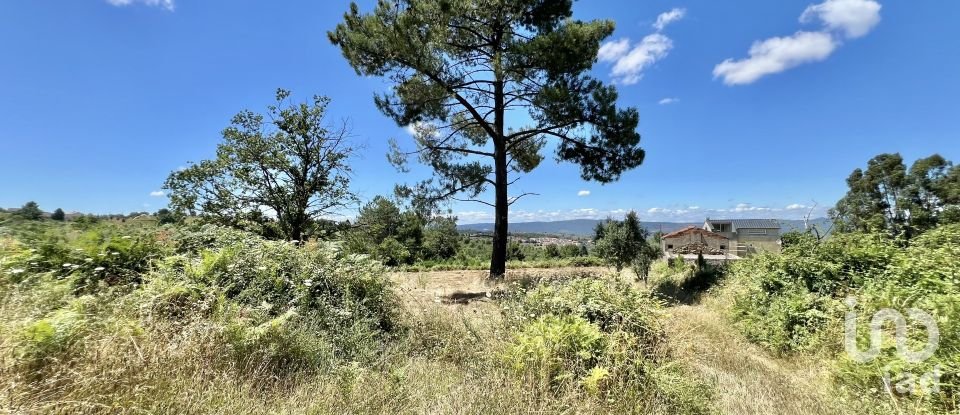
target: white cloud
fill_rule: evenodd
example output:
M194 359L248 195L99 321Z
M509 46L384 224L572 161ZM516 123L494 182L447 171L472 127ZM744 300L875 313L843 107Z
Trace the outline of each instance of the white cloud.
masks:
M105 0L110 4L114 6L128 6L137 3L141 3L148 6L155 7L159 7L169 11L174 11L175 7L175 3L174 0Z
M802 204L798 204L794 203L789 205L784 209L789 210L795 210L806 209L809 207L807 206Z
M405 131L411 135L417 137L421 134L430 134L435 137L439 137L441 133L438 128L434 124L423 122L415 122L404 127Z
M155 197L163 197L166 195L164 191L158 190L156 191L154 191L150 192L150 196Z
M588 196L592 193L588 190L580 190L579 192L578 190L577 196L582 197Z
M828 29L836 31L842 31L848 38L857 38L865 35L882 20L879 13L882 6L874 0L827 0L822 3L808 6L801 16L799 21L806 23L818 20Z
M622 38L615 41L604 42L601 46L598 52L598 60L606 62L611 62L615 61L627 53L629 49L630 43L629 38Z
M599 49L597 57L600 62L614 62L611 74L615 82L625 85L631 85L637 83L643 76L643 71L667 56L669 52L673 47L673 43L671 39L660 33L667 25L681 19L685 14L685 9L676 8L659 15L653 26L657 31L644 37L639 42L633 43L627 38L621 38L614 41L604 42Z
M767 75L778 73L806 63L822 61L831 55L842 43L844 39L864 36L879 23L881 5L874 0L827 0L822 3L808 6L801 15L799 20L803 23L820 21L825 29L818 31L799 31L790 36L776 37L754 42L748 52L750 57L738 60L727 59L715 66L713 72L714 78L722 78L726 85L736 85L749 84Z
M757 207L747 203L740 203L731 211L736 212L765 212L774 211L774 209L767 207Z
M643 71L662 59L666 57L669 51L673 46L672 40L661 34L655 33L646 36L627 53L617 59L612 69L611 74L617 82L627 85L631 85L636 83L643 77Z
M715 66L713 73L714 77L722 77L725 84L730 85L739 85L751 83L764 76L781 72L805 63L821 61L827 58L839 45L830 34L821 32L806 32L800 31L791 36L770 38L753 44L749 51L750 58L738 60L728 59Z
M685 16L686 10L681 8L675 8L667 12L661 13L657 18L656 22L652 25L658 32L661 31L668 25L683 18Z
M666 105L674 103L679 102L679 98L670 97L666 97L668 98L664 98L659 101L658 102L659 105Z
M807 212L808 206L801 209L790 209L791 205L786 208L774 208L763 206L755 206L750 203L740 203L731 207L711 208L697 206L681 205L666 207L653 207L645 209L633 208L601 209L589 208L550 210L511 210L508 215L511 223L539 221L555 221L577 219L604 219L610 217L621 220L631 209L637 211L642 221L656 221L694 223L701 223L707 218L722 219L803 219ZM493 223L494 217L492 209L488 211L465 211L455 212L459 224L482 223ZM826 216L827 208L818 207L813 215L817 217Z

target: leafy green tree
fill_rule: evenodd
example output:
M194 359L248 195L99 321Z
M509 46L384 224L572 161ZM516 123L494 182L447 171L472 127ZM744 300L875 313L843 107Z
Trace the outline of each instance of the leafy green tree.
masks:
M181 219L180 215L177 214L166 208L161 208L153 215L158 219L158 224L162 225L167 224L171 224L179 222Z
M646 240L648 235L646 230L642 227L636 213L631 210L622 221L608 220L595 230L596 253L619 271L627 265L633 264L640 256L649 254L648 244Z
M423 245L424 255L429 258L436 259L446 259L455 257L460 248L460 236L457 230L455 217L441 217L433 219L424 232L424 241Z
M581 245L568 244L560 247L560 256L564 258L570 258L574 257L581 256Z
M381 260L384 264L392 266L408 263L410 262L411 253L409 251L403 244L392 236L390 236L380 242L376 247L374 252L374 256Z
M849 191L829 213L837 230L841 232L860 231L864 232L885 231L891 234L909 238L943 223L953 222L954 213L960 205L960 166L955 166L938 154L917 160L908 170L900 154L881 154L870 160L866 170L855 169L847 180Z
M400 227L401 217L401 212L398 206L393 202L387 198L382 196L376 196L373 200L361 208L356 224L362 234L371 240L378 243L388 237L397 235Z
M521 242L516 241L510 241L507 252L507 260L514 261L524 261L526 255L522 248Z
M281 237L302 240L313 221L346 206L356 199L348 188L350 168L347 162L354 151L348 144L348 131L345 126L328 123L325 116L330 99L316 95L310 102L294 103L289 100L290 92L279 88L276 95L277 104L268 106L266 115L242 110L222 133L224 141L217 147L217 157L171 173L164 186L170 193L170 207L179 212L188 212L216 222L237 226L246 218L265 222L274 217Z
M490 277L503 276L507 257L509 205L528 193L508 197L508 186L541 163L548 141L554 141L557 159L580 165L582 178L606 183L617 180L623 172L641 165L645 152L639 147L638 112L633 108L617 108L617 90L588 75L603 40L612 34L615 24L606 20L582 21L573 19L571 0L381 0L371 13L361 13L358 6L352 3L342 22L328 35L359 75L387 77L394 83L392 90L374 99L379 109L399 125L414 127L416 150L404 153L395 141L390 159L402 171L410 154L434 169L435 177L413 187L420 201L439 201L456 196L493 206L495 219ZM494 203L477 199L488 185L493 186ZM527 123L508 123L508 119L528 119Z
M33 201L29 201L22 206L16 213L18 217L28 220L38 220L42 219L43 213L40 209L38 204Z
M417 213L411 210L406 210L400 214L399 226L397 230L396 239L404 245L410 253L409 261L412 262L423 257L424 230L427 220L418 215Z
M558 258L562 255L561 254L559 247L555 244L549 244L545 246L545 253L547 257L552 258Z
M61 208L57 208L51 215L51 219L57 221L65 221L66 217L65 218L65 213Z

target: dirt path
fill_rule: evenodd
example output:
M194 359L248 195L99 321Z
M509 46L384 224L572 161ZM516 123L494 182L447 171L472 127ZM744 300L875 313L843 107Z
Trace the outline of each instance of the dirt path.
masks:
M723 414L847 414L831 396L822 365L809 361L795 361L773 358L741 336L733 327L729 327L716 310L704 305L679 305L669 309L668 336L679 358L715 386L715 402Z

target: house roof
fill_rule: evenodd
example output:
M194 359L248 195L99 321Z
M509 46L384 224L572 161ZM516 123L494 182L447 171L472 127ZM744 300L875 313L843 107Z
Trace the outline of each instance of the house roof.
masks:
M696 233L700 234L704 236L716 238L721 239L730 239L719 234L705 230L701 228L693 226L688 226L688 227L666 234L661 237L663 239L682 236L687 233Z
M712 225L716 223L731 223L734 229L742 228L763 229L780 229L780 224L775 219L709 219L706 221Z

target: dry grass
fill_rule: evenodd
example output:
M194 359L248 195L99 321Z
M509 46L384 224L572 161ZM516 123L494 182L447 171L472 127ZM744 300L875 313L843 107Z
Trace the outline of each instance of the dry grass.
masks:
M504 345L512 338L500 320L499 304L483 295L461 304L436 301L456 292L491 291L502 287L487 284L481 272L418 275L393 275L405 304L404 325L410 328L395 339L373 347L381 349L373 361L339 364L326 368L310 368L277 375L271 368L254 362L236 362L224 356L224 344L213 335L217 322L202 319L143 327L144 331L94 330L83 334L83 345L58 362L47 362L41 372L26 371L12 358L21 323L37 317L22 296L14 295L0 296L0 414L193 414L415 414L614 413L678 413L675 404L659 390L639 386L618 390L614 395L588 393L574 381L558 386L537 376L528 376L504 365ZM540 271L515 273L510 279L539 278L548 276ZM105 310L96 317L113 316L135 322L134 316Z
M713 384L718 392L716 404L724 414L826 414L861 413L857 411L844 410L842 404L833 397L826 368L812 360L798 360L792 361L773 358L737 334L735 330L712 309L704 305L682 305L670 309L671 322L668 326L668 335L676 353L680 359L697 370L705 379Z

